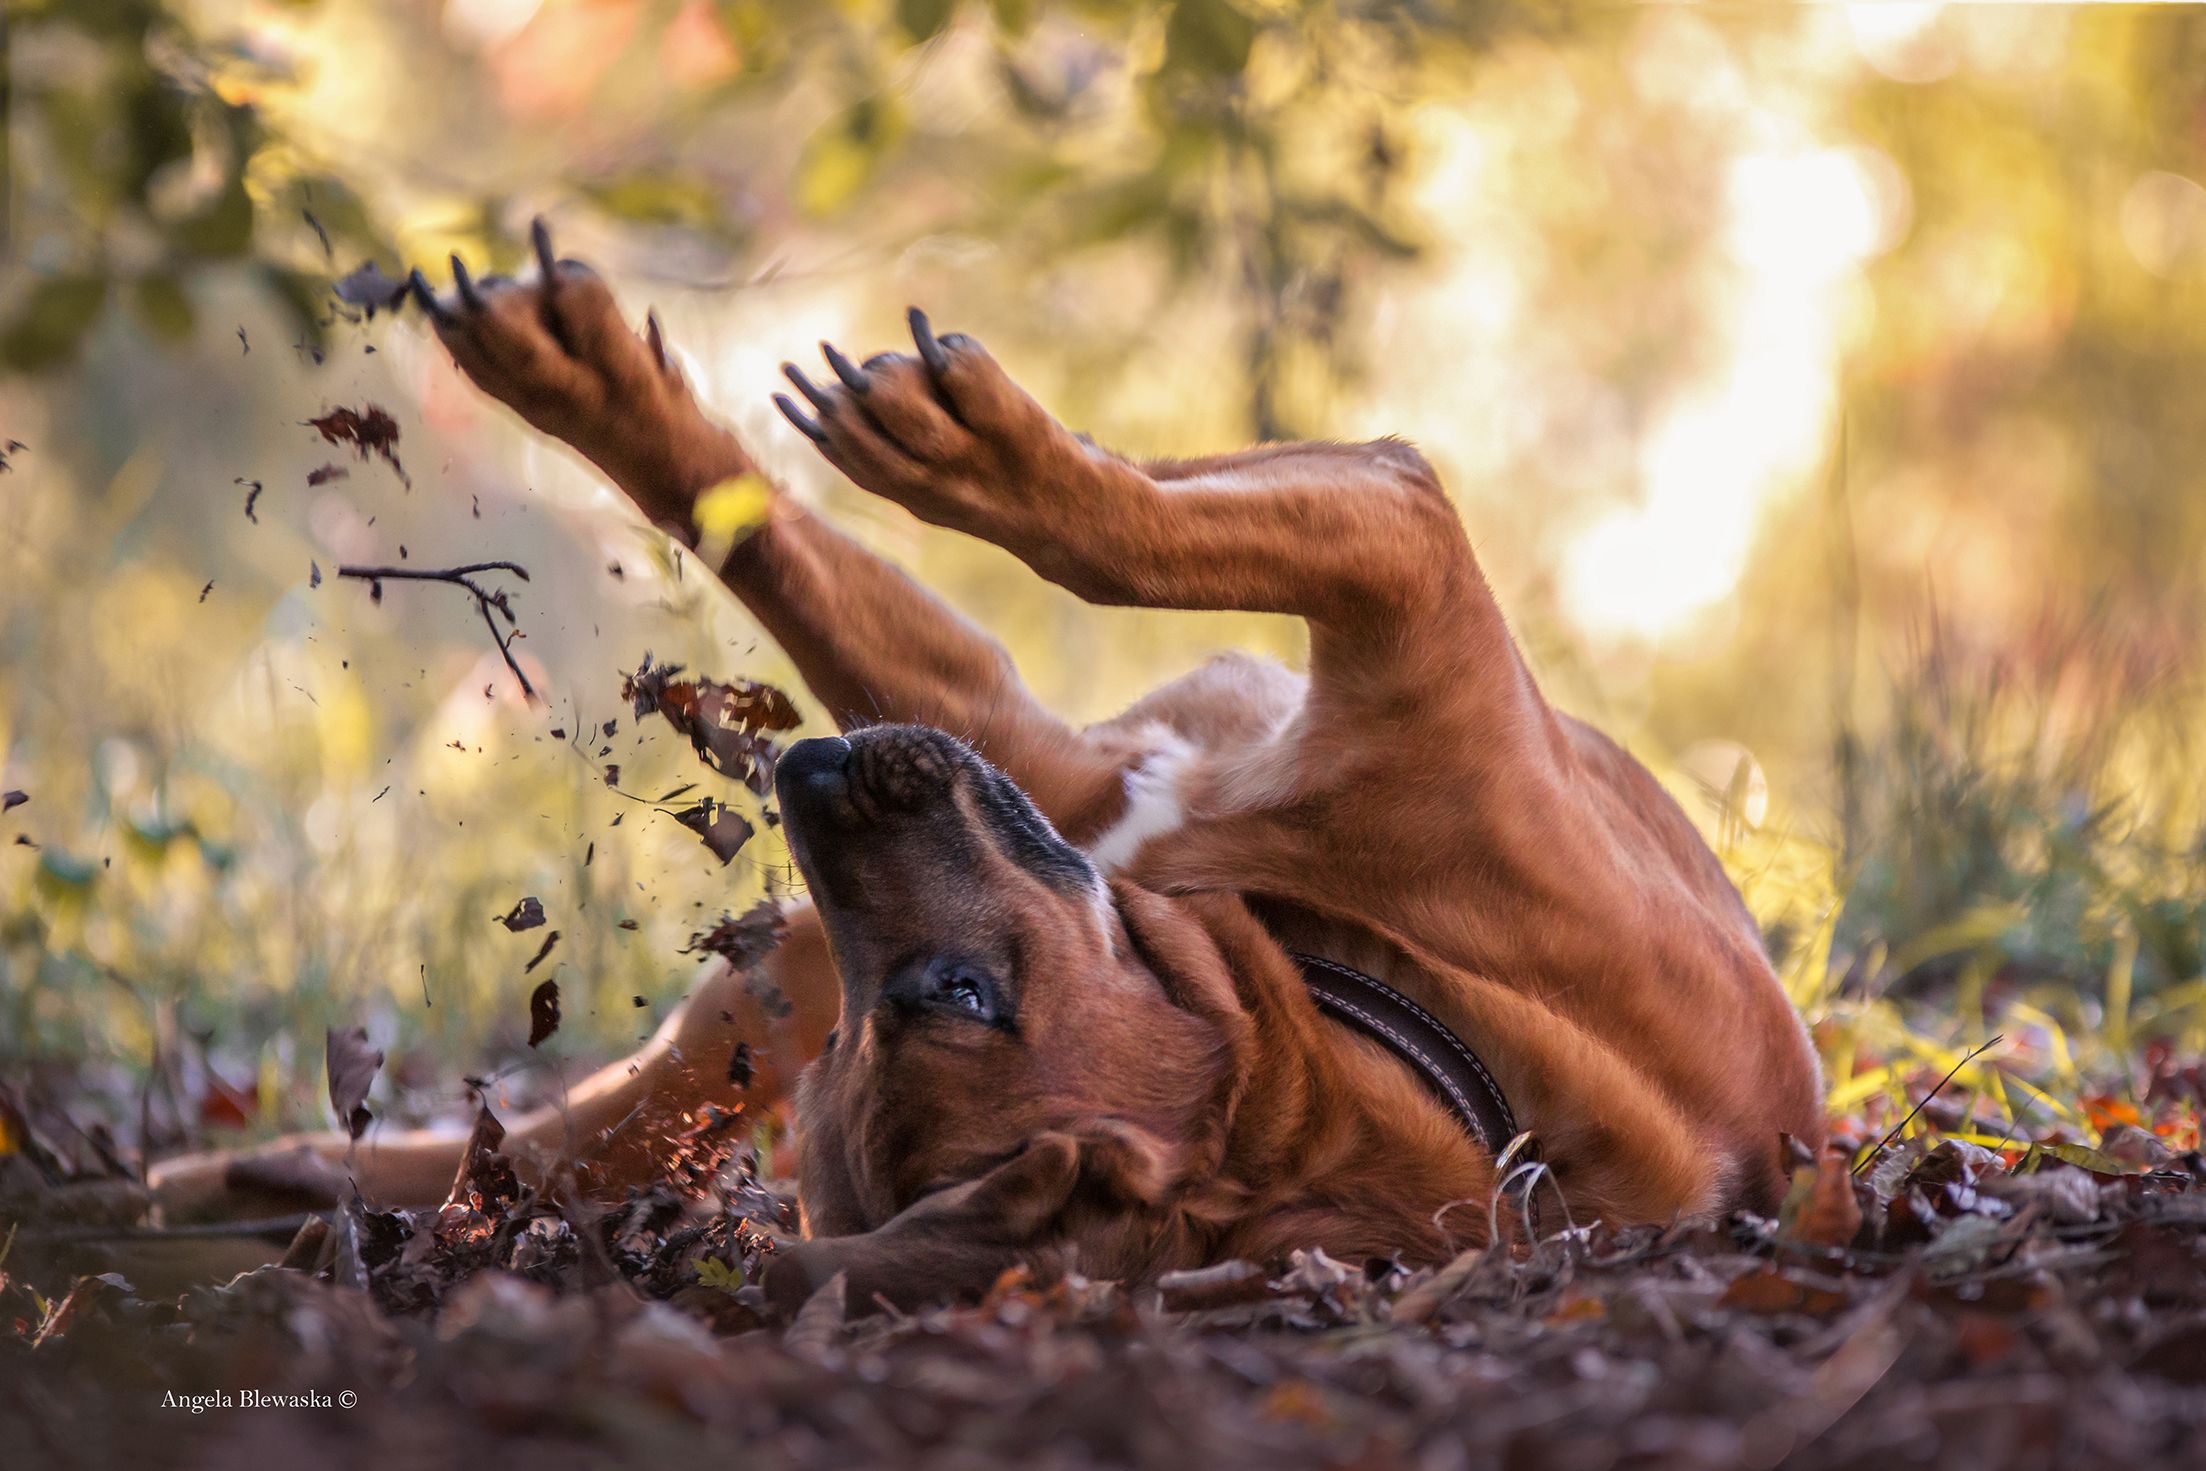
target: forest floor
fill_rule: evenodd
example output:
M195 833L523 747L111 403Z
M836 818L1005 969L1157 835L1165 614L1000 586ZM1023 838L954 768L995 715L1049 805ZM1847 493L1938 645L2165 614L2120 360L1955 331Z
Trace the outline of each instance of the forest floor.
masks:
M721 1464L815 1467L1878 1467L2194 1467L2206 1437L2206 1161L2118 1129L2096 1150L2060 1145L1995 1150L1932 1134L1802 1165L1783 1215L1662 1228L1563 1230L1534 1246L1475 1251L1437 1271L1300 1254L1285 1262L1218 1266L1143 1287L1008 1277L981 1303L900 1315L823 1290L788 1323L765 1322L746 1284L789 1222L788 1201L750 1175L751 1154L702 1132L679 1175L611 1211L579 1214L518 1187L498 1156L486 1153L443 1211L346 1210L270 1229L285 1262L220 1280L203 1253L256 1245L231 1238L123 1238L83 1216L107 1164L65 1153L47 1128L11 1104L0 1172L0 1388L0 1457L13 1467ZM76 1224L56 1225L54 1201L78 1201Z

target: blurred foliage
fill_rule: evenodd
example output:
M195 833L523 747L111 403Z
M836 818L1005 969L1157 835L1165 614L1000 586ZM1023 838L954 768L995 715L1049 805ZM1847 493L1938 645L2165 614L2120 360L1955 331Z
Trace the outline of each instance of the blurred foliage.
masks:
M235 91L239 82L273 80L283 75L244 44L206 40L182 7L149 0L9 0L3 31L9 64L8 234L29 267L0 330L0 365L23 371L44 370L69 358L105 309L128 307L151 338L173 342L190 337L196 321L188 283L217 263L246 262L265 288L289 308L301 333L317 338L324 320L323 280L295 238L309 227L323 237L323 258L339 242L356 249L374 240L364 208L345 181L302 162Z
M625 1047L681 992L689 932L787 878L770 832L723 870L655 799L685 784L743 802L616 698L645 651L715 674L791 678L749 619L613 507L588 473L481 408L406 317L340 307L327 283L365 260L444 278L447 251L511 271L534 214L667 323L700 382L782 479L999 633L1045 699L1093 718L1224 642L1297 659L1300 631L1276 619L1086 610L993 551L888 514L826 475L763 407L776 360L823 334L870 348L907 300L981 334L1067 420L1138 452L1207 449L1273 435L1409 436L1439 463L1550 695L1631 741L1707 825L1817 1031L1841 1109L1889 1094L1998 1030L2008 1049L1962 1074L1987 1119L2139 1076L2136 1041L2206 1050L2206 636L2206 113L2206 13L2184 8L1571 6L1263 0L3 0L7 125L0 325L0 539L0 785L31 796L0 819L0 1061L112 1072L119 1099L150 1077L154 1132L318 1118L320 1029L360 1019L399 1049L384 1105L399 1117L451 1108L457 1069L514 1061L508 1088L547 1093L567 1064ZM427 584L366 594L313 570L515 558L519 650L552 708L520 704L464 596ZM416 489L348 459L338 480L304 419L370 401L397 413ZM527 1053L524 966L542 940L492 923L525 893L545 902L569 1019L543 1058Z
M1866 984L1906 985L1971 971L2093 990L2119 955L2137 990L2151 993L2206 976L2206 814L2198 790L2206 760L2184 702L2157 693L2148 672L2125 667L2125 651L2090 626L2047 630L2028 655L1956 649L1948 632L1933 625L1926 647L1900 672L1887 728L1868 741L1850 730L1840 737L1842 823L1850 881L1841 938Z
M524 91L614 107L634 81L604 63L658 42L657 70L685 73L692 86L618 162L572 166L562 184L610 218L643 228L678 229L739 258L762 224L737 205L745 179L704 136L725 137L729 119L800 96L812 128L787 164L786 205L828 219L875 203L918 170L956 175L963 198L933 203L936 226L1017 238L1042 257L1145 237L1159 243L1177 280L1225 282L1238 298L1252 429L1266 439L1322 424L1321 390L1355 310L1348 289L1377 263L1415 258L1419 224L1398 198L1405 157L1387 114L1404 93L1461 80L1497 29L1514 18L1509 0L1450 0L1419 6L1179 0L1165 7L1091 0L1052 14L1028 0L917 0L826 6L784 0L618 4L570 7L591 18L534 64L570 67L570 77L522 80ZM313 253L383 249L371 170L353 167L318 129L289 127L276 93L312 90L283 53L224 23L251 22L233 6L178 0L10 0L11 39L25 54L13 121L37 157L24 202L41 271L0 331L0 364L35 372L69 357L110 300L128 299L155 337L182 338L194 324L186 280L211 260L247 258L311 336L326 325ZM894 81L963 17L984 52L965 80L990 82L1009 104L986 130L945 128L901 94ZM476 197L476 246L511 261L516 241L495 189ZM445 6L446 31L523 16L535 6ZM394 43L418 48L436 6L399 6Z

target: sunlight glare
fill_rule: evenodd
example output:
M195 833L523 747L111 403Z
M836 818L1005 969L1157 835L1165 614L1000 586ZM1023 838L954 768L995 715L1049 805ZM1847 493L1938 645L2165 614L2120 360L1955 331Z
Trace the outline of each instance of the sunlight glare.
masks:
M1937 80L1952 73L1959 60L1951 35L1939 23L1947 6L1940 3L1918 3L1914 0L1891 0L1887 3L1850 4L1844 7L1858 53L1867 64L1883 75L1900 82L1919 83Z
M1858 264L1894 242L1905 214L1904 186L1885 158L1852 150L1826 148L1757 153L1735 160L1730 174L1728 252L1736 267L1735 312L1726 329L1730 357L1714 382L1680 401L1642 442L1639 457L1641 500L1598 519L1565 549L1562 584L1565 601L1580 626L1591 634L1658 639L1730 595L1745 571L1760 508L1790 480L1814 468L1823 453L1833 400L1835 359L1847 282Z
M533 20L542 7L543 0L449 0L444 9L443 24L446 35L457 44L487 50L510 41Z

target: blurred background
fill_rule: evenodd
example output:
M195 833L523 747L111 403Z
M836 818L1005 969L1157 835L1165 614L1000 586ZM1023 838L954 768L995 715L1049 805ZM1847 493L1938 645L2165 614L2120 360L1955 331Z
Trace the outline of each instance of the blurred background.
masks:
M770 829L723 866L670 812L703 794L756 808L619 692L644 656L796 686L738 606L637 522L585 467L468 391L418 321L331 292L355 268L519 267L533 215L666 325L705 395L785 483L994 630L1048 701L1092 719L1225 646L1301 658L1300 629L1264 618L1088 610L990 548L921 526L838 481L767 405L782 358L895 345L907 302L977 335L1068 422L1129 453L1208 452L1267 438L1407 436L1440 466L1550 698L1613 732L1674 786L1737 876L1826 1052L1836 1109L1880 1116L1911 1072L2002 1032L1967 1106L1992 1134L2058 1082L2036 1125L2151 1094L2171 1054L2206 1049L2206 467L2206 11L2158 6L1305 4L1290 0L6 0L0 316L0 787L28 797L0 816L0 1075L86 1090L151 1141L320 1120L322 1029L359 1021L395 1053L378 1105L402 1117L450 1111L468 1073L508 1058L507 1103L647 1034L695 973L688 937L787 878ZM544 698L527 704L460 588L337 579L341 562L436 566L509 558L516 655ZM306 420L375 404L396 420L398 467L325 440ZM531 986L558 977L568 1021L538 1055L524 1049ZM516 934L495 919L537 895L549 927Z

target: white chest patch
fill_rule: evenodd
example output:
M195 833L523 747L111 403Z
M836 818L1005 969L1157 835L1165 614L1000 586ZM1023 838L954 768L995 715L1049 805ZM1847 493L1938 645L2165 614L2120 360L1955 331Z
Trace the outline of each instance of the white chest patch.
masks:
M1159 729L1160 743L1124 775L1126 807L1119 820L1088 846L1088 857L1106 875L1128 865L1147 841L1181 827L1185 819L1182 783L1198 750L1181 736Z

